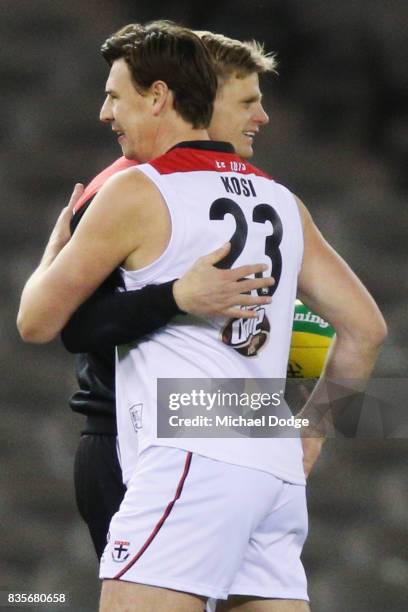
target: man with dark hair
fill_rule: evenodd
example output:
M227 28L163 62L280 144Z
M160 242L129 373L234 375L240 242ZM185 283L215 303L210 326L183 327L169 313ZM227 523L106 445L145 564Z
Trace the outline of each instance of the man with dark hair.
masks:
M114 387L114 346L135 341L166 324L170 319L183 311L199 315L216 314L234 316L233 308L242 298L240 283L226 276L232 272L214 267L229 253L228 245L200 260L182 279L159 285L150 285L136 291L114 292L115 287L120 283L119 275L114 273L92 297L80 307L67 324L62 333L63 342L69 351L80 354L77 359L77 375L80 388L70 400L72 409L87 416L75 459L75 489L78 508L88 526L98 558L102 555L110 521L122 501L125 489L117 456ZM231 142L239 155L245 158L252 155L253 140L260 128L267 123L268 118L262 106L257 75L275 71L276 64L273 56L265 53L260 45L254 42L245 43L208 32L198 32L213 60L218 82L214 113L208 130L211 139ZM75 215L66 214L64 234L70 235L68 223L74 231L94 196L110 176L137 163L123 157L99 174L82 193L76 192L79 199L71 202ZM250 310L242 310L234 314L250 318L254 313ZM260 273L260 267L254 266L246 275ZM110 116L102 117L110 125Z
M152 85L152 75L160 73L166 76L168 86L172 90L174 98L173 103L174 109L184 120L189 122L195 129L208 127L211 119L213 103L217 86L216 75L207 68L213 62L205 45L202 46L203 55L195 53L196 40L193 40L191 30L177 26L173 22L157 21L151 25L129 24L107 39L101 50L104 57L111 66L116 59L123 58L129 68L135 88L141 94ZM205 75L205 81L200 81L197 75ZM160 34L156 35L154 30L160 26ZM177 31L177 38L173 36Z
M234 323L223 318L176 317L171 324L138 344L119 349L117 364L117 386L119 442L125 482L128 486L123 503L111 523L111 534L100 569L103 582L101 612L117 612L132 608L150 612L176 609L180 612L198 612L207 596L228 598L220 610L299 612L308 609L305 577L299 556L306 533L304 479L300 439L222 439L156 438L156 384L158 378L193 377L283 378L286 368L298 275L300 295L336 328L337 337L326 365L326 374L332 378L368 377L385 334L385 325L377 307L360 282L321 237L302 203L283 187L236 156L226 143L209 142L206 131L185 120L173 104L177 94L168 86L166 70L157 65L148 88L137 91L126 57L114 58L107 84L108 106L113 128L119 127L121 145L143 161L154 160L110 178L90 207L73 237L57 255L49 244L42 262L27 283L23 293L18 322L22 337L35 342L47 341L60 331L72 313L119 264L125 289L166 280L187 270L189 260L224 242L234 232L228 265L245 264L262 252L270 281L268 296L260 295L256 308L257 325L243 328L239 345L226 331ZM133 54L142 54L155 38L153 54L160 45L164 60L180 34L175 30L162 41L160 26L136 34ZM201 61L191 61L201 72L197 76L212 85L206 71L211 72L198 45L192 44ZM135 451L135 422L140 444L139 456ZM130 125L141 140L129 134ZM231 214L232 226L224 217ZM241 342L245 330L247 343Z

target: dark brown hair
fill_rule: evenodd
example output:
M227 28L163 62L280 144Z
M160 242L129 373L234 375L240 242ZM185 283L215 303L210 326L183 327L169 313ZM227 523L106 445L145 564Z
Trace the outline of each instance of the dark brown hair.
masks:
M217 79L211 57L207 49L198 36L188 29L168 21L155 21L146 25L136 24L129 24L107 39L101 48L102 55L111 66L116 59L124 58L128 65L136 89L142 94L157 80L165 81L174 96L174 108L182 118L196 128L207 128L211 120L217 85Z

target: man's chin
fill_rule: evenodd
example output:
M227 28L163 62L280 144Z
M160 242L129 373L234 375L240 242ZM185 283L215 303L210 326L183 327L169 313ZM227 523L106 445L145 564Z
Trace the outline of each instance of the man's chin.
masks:
M244 159L249 159L253 156L254 152L252 148L252 147L247 146L242 148L236 149L236 152L238 156Z
M120 148L122 149L122 153L125 158L129 160L131 160L135 159L135 157L133 151L130 150L129 147L123 146Z

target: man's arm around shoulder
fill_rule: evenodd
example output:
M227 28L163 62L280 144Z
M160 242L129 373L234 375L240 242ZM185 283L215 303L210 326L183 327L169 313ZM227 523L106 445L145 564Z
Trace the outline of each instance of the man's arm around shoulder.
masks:
M90 296L108 275L125 260L128 255L139 247L141 235L139 217L143 208L151 198L153 185L150 180L134 168L117 174L108 180L84 215L73 237L59 251L52 236L46 248L41 262L27 282L23 290L17 322L20 334L24 340L37 343L47 342L54 338L81 303Z

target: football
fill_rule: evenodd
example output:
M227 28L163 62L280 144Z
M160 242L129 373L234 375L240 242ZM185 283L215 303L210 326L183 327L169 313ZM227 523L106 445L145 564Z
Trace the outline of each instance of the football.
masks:
M288 365L287 376L290 378L317 378L320 376L327 353L329 347L335 332L329 323L313 312L299 300L296 300L290 351Z

